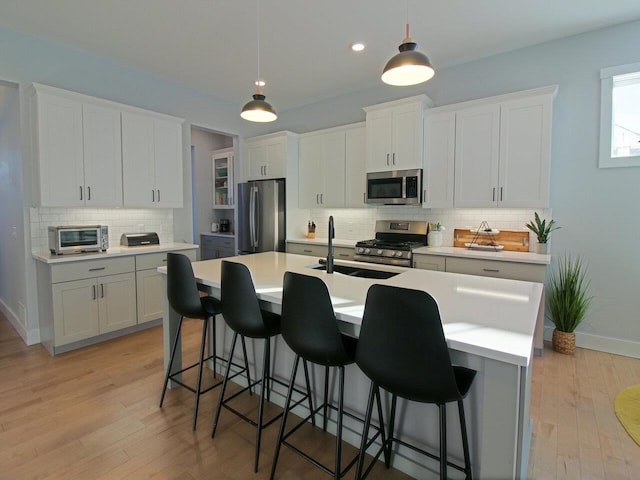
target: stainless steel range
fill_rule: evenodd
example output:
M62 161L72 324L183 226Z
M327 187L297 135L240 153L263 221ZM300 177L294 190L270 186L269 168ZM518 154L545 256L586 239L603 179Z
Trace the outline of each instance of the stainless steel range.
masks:
M403 220L376 220L375 238L370 240L358 241L355 246L354 260L375 263L412 267L412 250L416 248L426 246L427 242L427 221Z

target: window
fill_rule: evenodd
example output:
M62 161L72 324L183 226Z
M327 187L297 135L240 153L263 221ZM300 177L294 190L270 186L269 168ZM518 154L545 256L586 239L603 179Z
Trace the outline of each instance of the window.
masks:
M615 167L640 166L640 63L601 69L601 116L599 168Z

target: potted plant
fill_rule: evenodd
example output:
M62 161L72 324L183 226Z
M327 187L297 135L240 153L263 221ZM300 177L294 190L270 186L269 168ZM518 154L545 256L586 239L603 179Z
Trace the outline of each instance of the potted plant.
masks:
M575 351L575 329L582 321L593 298L589 293L590 283L587 279L584 265L581 257L573 257L564 255L558 262L557 270L549 275L547 291L547 316L555 326L552 339L553 349L561 353L572 355Z
M443 242L442 233L446 228L438 222L438 223L428 223L427 246L438 247L442 246Z
M549 236L551 232L560 228L559 226L554 226L555 222L553 219L547 223L546 219L541 220L537 212L534 212L534 221L527 222L526 227L536 234L538 243L535 245L534 250L537 253L548 254L548 244Z

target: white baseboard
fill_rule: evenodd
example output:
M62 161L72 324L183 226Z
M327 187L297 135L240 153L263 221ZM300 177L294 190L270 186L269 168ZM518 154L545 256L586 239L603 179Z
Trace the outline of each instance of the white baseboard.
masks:
M24 323L14 311L2 300L0 300L0 310L9 321L26 345L32 345L40 343L40 335L39 330L27 330ZM23 312L23 316L26 316L26 312Z
M635 358L640 358L640 343L632 341L624 340L585 333L580 332L576 332L576 346L579 347ZM554 326L545 325L544 330L544 339L551 342Z

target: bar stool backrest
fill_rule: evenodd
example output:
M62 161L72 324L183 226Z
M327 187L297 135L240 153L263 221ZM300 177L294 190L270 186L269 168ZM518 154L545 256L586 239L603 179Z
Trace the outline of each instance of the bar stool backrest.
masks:
M222 260L221 272L221 291L222 313L225 320L232 329L241 335L252 338L265 338L265 326L250 271L244 264Z
M169 252L167 255L167 297L172 309L179 314L184 317L205 319L209 315L203 308L193 271L190 258L182 254Z
M460 399L461 395L458 389L444 334L437 304L431 295L422 291L391 286L373 285L368 291L356 354L356 361L361 370L376 384L386 390L401 397L419 402L440 404Z
M294 352L314 363L327 366L339 366L353 361L346 351L342 336L339 330L327 286L320 278L291 272L286 272L284 277L281 325L281 333L287 343Z

